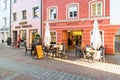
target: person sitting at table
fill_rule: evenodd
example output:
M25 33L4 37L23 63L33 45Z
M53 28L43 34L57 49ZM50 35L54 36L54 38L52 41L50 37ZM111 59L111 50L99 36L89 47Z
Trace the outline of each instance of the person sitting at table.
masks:
M50 53L52 53L52 57L54 57L55 53L55 51L54 44L51 44L49 50Z

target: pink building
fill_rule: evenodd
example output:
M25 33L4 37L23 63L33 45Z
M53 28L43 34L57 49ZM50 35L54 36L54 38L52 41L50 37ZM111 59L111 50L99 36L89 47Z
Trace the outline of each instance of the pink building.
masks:
M32 41L36 34L40 34L41 36L41 0L12 0L11 16L11 37L13 42L16 42L17 40L18 35L20 35L20 37L22 40L26 40L27 44L27 46L30 46L32 42Z
M98 22L99 27L102 40L102 43L104 47L108 47L106 49L106 53L109 54L114 54L115 52L115 41L118 39L120 39L120 29L119 31L120 25L120 18L118 17L116 17L120 15L118 13L120 13L117 9L118 9L119 4L114 4L116 3L120 3L118 1L108 0L62 0L61 2L58 0L44 0L43 9L44 7L43 14L44 18L43 19L44 23L43 24L43 31L44 33L46 21L47 23L48 21L50 25L50 29L53 43L58 44L59 42L63 42L66 46L66 49L74 49L76 44L76 37L79 37L78 45L83 43L86 45L90 46L91 44L91 37L93 26L94 19L95 20L99 21ZM115 23L117 19L119 24L113 24L114 21ZM115 9L114 6L116 5L117 5ZM117 14L117 16L115 15ZM116 14L113 14L114 13Z

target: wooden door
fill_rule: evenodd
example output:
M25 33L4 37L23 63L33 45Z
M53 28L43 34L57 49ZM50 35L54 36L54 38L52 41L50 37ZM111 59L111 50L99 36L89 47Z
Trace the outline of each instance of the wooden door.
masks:
M68 49L68 32L67 31L63 31L63 42L66 48L67 51Z

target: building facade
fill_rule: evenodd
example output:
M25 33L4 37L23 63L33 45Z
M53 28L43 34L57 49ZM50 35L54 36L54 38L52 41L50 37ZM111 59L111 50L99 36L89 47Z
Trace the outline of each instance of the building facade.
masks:
M63 42L68 50L70 49L74 49L76 44L79 45L81 45L83 42L86 46L90 46L91 44L91 37L93 26L94 20L97 20L98 22L99 27L103 45L106 49L106 53L109 54L114 54L115 52L115 40L116 34L117 32L119 36L119 31L120 25L112 24L112 19L114 19L113 17L111 20L112 15L111 10L111 5L113 6L112 0L63 0L60 4L59 0L44 0L43 3L43 24L43 39L44 37L45 26L46 22L49 22L50 26L50 28L52 40L53 43L58 44L59 42ZM120 23L120 20L119 21Z
M20 37L20 39L26 41L28 47L29 46L32 44L32 40L33 40L36 34L40 34L41 36L41 0L12 0L11 5L12 5L11 10L11 34L12 42L16 42L18 37Z
M9 36L10 38L10 0L0 0L0 43L7 43L4 41L6 41Z

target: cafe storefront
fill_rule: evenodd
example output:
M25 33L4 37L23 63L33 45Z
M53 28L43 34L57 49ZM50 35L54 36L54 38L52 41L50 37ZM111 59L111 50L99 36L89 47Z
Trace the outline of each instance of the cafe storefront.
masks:
M14 29L12 29L12 34L11 32L12 36L11 34L12 38L12 42L17 42L18 35L20 35L20 37L21 41L22 41L26 42L28 47L30 47L34 38L37 33L38 35L38 28L34 28L32 24L30 24L26 21L24 22L19 22L19 24L17 27L16 25Z

